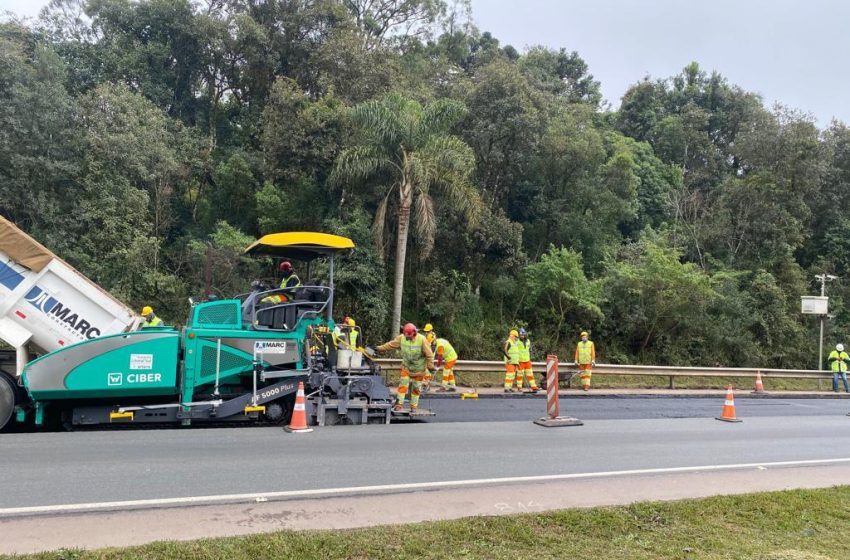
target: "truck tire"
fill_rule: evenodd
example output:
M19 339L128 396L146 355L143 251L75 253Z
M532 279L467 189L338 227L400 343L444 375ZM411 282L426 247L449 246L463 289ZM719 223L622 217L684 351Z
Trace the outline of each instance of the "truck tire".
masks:
M13 382L4 374L0 372L0 431L10 424L13 416L16 402L17 391Z

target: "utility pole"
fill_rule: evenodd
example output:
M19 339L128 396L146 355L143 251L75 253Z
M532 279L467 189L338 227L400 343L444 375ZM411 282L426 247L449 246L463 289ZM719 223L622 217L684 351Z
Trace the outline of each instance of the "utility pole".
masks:
M825 314L819 314L820 324L820 331L819 344L818 361L816 369L821 371L823 368L823 347L824 325ZM837 276L824 273L814 276L821 283L821 297L825 297L825 287L827 282L837 279Z

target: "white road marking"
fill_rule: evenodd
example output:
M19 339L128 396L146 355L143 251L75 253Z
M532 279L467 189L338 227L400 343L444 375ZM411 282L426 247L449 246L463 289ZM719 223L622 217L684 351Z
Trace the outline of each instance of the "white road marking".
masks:
M296 498L329 497L343 495L387 493L460 487L526 483L625 476L750 469L762 470L773 467L790 467L819 466L850 462L850 458L750 463L643 469L550 475L529 476L397 484L285 491L152 499L8 508L0 509L0 517L24 515L76 513L88 511L154 507L203 505L226 502L253 502Z

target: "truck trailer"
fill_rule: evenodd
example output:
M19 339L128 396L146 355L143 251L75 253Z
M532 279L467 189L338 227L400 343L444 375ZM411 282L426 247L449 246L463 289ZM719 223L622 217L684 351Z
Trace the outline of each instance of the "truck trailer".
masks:
M22 373L30 358L48 353L76 343L101 336L133 331L142 319L126 306L6 219L0 217L0 340L8 346L7 350L0 349L0 428L8 422L12 414L10 403L20 398Z
M86 319L90 327L73 329L84 338L72 344L67 342L26 364L14 381L4 373L5 389L0 385L0 427L11 422L31 427L60 424L68 428L93 425L142 424L186 425L242 422L280 424L289 421L299 383L303 383L307 392L307 416L313 425L390 423L392 399L378 366L372 364L337 367L333 315L335 256L354 247L351 239L323 233L291 232L265 235L245 250L246 254L262 258L299 260L305 262L309 273L314 259L328 259L327 282L311 279L300 287L267 289L256 283L253 292L229 299L192 300L185 328L162 326L130 330L136 319L131 313L106 323ZM7 260L7 268L24 277L37 272L18 261ZM51 340L43 331L36 338L41 349ZM31 305L33 297L15 298L18 306ZM51 291L43 314L53 315L49 297L59 301ZM86 292L82 298L106 292ZM18 295L25 289L18 286L12 291ZM50 335L59 332L51 325Z

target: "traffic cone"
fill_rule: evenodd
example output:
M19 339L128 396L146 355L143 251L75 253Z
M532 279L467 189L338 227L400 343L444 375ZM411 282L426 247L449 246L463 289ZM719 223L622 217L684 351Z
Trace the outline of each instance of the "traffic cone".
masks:
M290 433L306 433L314 431L307 426L304 386L303 382L299 382L292 417L289 425L283 428L284 430Z
M757 370L757 374L755 384L755 388L752 393L756 394L760 394L765 393L765 391L760 370Z
M717 420L728 422L741 422L741 420L736 418L733 390L731 383L727 388L727 393L723 409L720 417L716 417Z

